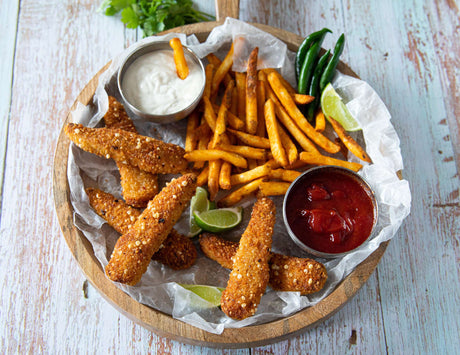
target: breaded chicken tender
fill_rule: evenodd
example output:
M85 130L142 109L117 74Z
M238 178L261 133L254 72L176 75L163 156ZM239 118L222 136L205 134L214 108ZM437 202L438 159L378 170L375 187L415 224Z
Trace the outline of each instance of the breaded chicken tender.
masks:
M89 198L90 204L98 215L105 219L115 230L121 234L127 233L141 214L141 211L128 205L123 201L114 197L114 196L98 189L91 188L87 188L86 192ZM185 236L172 229L170 233L158 251L153 255L152 259L166 265L175 270L179 270L189 268L195 263L197 256L197 251L195 246L191 240Z
M125 131L120 129L96 128L91 128L78 124L70 123L65 126L65 133L77 146L86 151L119 162L136 166L142 170L152 173L171 174L182 172L186 170L188 162L184 157L185 151L183 148L174 144L168 143L149 137Z
M171 180L168 185L161 190L149 203L147 207L138 218L128 232L122 235L117 242L109 262L105 269L106 275L113 281L130 285L134 285L138 283L145 272L153 255L158 251L171 231L190 200L195 193L196 187L196 175L192 174L187 174L175 179Z
M261 298L264 293L269 280L269 268L268 263L270 256L270 250L272 242L272 235L275 222L275 216L276 212L274 203L271 199L264 197L257 200L254 205L250 221L240 240L239 246L235 255L228 283L226 289L222 292L221 303L222 311L231 318L241 320L254 315Z
M274 290L300 292L301 295L308 295L320 291L324 286L327 280L327 271L323 264L312 259L288 256L276 253L271 253L269 264L270 271L269 284ZM200 236L200 245L202 250L206 256L215 261L225 268L231 269L233 265L233 259L238 248L238 243L229 241L212 234L205 233Z
M135 207L142 208L146 207L147 203L158 193L158 179L157 175L147 172L141 170L137 167L120 162L116 163L120 173L122 190L123 197L127 204ZM120 129L134 133L138 133L133 122L125 111L124 107L115 97L108 96L109 105L108 110L103 118L107 128L114 129Z

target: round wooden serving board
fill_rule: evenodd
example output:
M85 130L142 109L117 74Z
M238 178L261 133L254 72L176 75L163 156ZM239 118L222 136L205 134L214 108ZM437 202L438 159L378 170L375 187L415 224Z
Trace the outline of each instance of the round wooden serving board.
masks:
M210 333L174 319L170 316L137 302L118 288L106 277L102 268L95 256L91 245L81 232L73 225L73 214L67 177L67 163L70 142L62 129L57 143L54 162L53 185L56 210L63 234L72 253L88 279L104 298L120 312L137 323L159 335L189 344L222 348L243 348L261 346L277 342L298 334L330 317L349 301L363 285L375 269L384 253L388 243L384 243L337 286L331 294L313 307L309 307L289 317L265 324L235 329L226 329L219 335ZM176 28L167 32L181 32L188 35L195 34L200 41L205 41L212 29L222 23L226 16L238 18L238 0L216 1L216 11L218 21L194 24ZM303 40L300 36L283 30L260 24L252 24L260 29L273 35L285 42L290 50L295 51ZM90 81L78 96L70 111L74 110L78 102L87 105L91 104L98 82L99 76L109 67L109 62ZM355 73L343 63L339 63L338 69L343 73L357 77ZM70 112L64 123L63 127L72 120Z

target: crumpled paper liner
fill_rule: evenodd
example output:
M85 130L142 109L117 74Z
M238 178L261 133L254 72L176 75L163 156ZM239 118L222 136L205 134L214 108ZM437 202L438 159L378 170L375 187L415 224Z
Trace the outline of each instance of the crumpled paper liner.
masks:
M359 172L374 189L379 206L379 218L375 236L356 251L342 258L322 261L327 268L329 277L324 289L314 295L302 296L296 292L277 292L268 287L254 316L241 321L230 319L221 310L181 287L177 283L210 285L225 287L230 272L203 255L196 240L199 255L196 264L188 270L174 271L153 260L137 286L116 285L137 301L168 314L177 319L212 333L219 334L227 327L235 328L265 323L288 316L305 308L314 305L333 291L335 286L384 242L393 237L410 210L411 198L408 182L397 177L396 172L403 168L398 137L390 121L390 115L385 106L373 89L363 81L338 73L333 82L334 87L344 97L351 112L361 124L366 149L373 161ZM116 84L117 69L124 58L139 45L150 41L167 40L177 36L201 57L213 52L223 59L232 41L236 40L233 71L245 71L249 51L255 46L259 47L259 68L268 67L279 68L281 72L291 83L295 83L294 68L294 53L287 50L287 46L275 37L241 21L228 18L225 23L212 31L205 43L200 44L194 35L187 37L183 34L170 34L163 36L147 38L135 44L113 59L112 64L100 77L93 104L86 107L80 104L72 114L73 121L94 127L99 124L108 107L107 93L120 99ZM91 209L84 187L97 187L121 198L121 190L118 171L114 162L85 152L71 144L68 162L68 177L74 214L74 223L91 243L101 266L105 267L119 235ZM183 146L186 124L185 120L170 124L162 125L146 122L134 121L140 133ZM284 254L301 257L311 257L297 247L287 234L282 218L282 197L273 197L277 208L277 221L273 237L273 251ZM225 235L227 239L237 240L247 225L254 200L250 199L239 204L245 207L244 219L240 226ZM187 209L176 226L178 232L187 233L189 214ZM172 176L160 176L160 186L171 179ZM358 160L350 155L350 160Z

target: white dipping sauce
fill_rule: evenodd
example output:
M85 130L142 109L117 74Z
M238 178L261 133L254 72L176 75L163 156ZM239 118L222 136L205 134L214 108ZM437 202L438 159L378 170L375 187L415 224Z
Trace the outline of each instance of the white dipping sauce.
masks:
M159 50L143 55L138 58L129 66L124 74L121 85L124 96L132 105L144 113L160 115L175 113L191 105L200 93L203 86L203 76L200 66L185 53L187 64L189 68L189 74L186 79L181 80L177 75L172 51L166 50Z

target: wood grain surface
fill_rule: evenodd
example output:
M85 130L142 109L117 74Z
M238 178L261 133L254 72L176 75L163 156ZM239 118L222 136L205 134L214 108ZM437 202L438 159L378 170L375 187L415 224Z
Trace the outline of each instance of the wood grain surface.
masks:
M88 0L74 1L0 1L1 37L0 155L1 159L0 281L2 285L0 300L0 352L5 353L109 353L208 354L359 353L382 354L457 353L460 348L460 278L459 135L460 131L459 68L460 40L459 31L460 15L458 1L444 0L373 1L369 2L332 0L327 2L240 0L239 19L280 28L303 36L326 25L336 33L346 32L347 42L342 59L376 90L387 105L400 139L404 163L404 177L410 182L413 199L411 213L389 246L376 271L353 299L334 316L304 333L268 346L237 350L219 350L185 344L156 335L114 310L87 281L72 256L61 232L54 208L52 185L52 171L54 151L61 127L74 100L95 73L114 56L141 36L135 31L125 29L118 18L106 17L96 11L100 3ZM200 9L214 13L214 1L195 1ZM331 36L323 43L324 48L334 46Z

